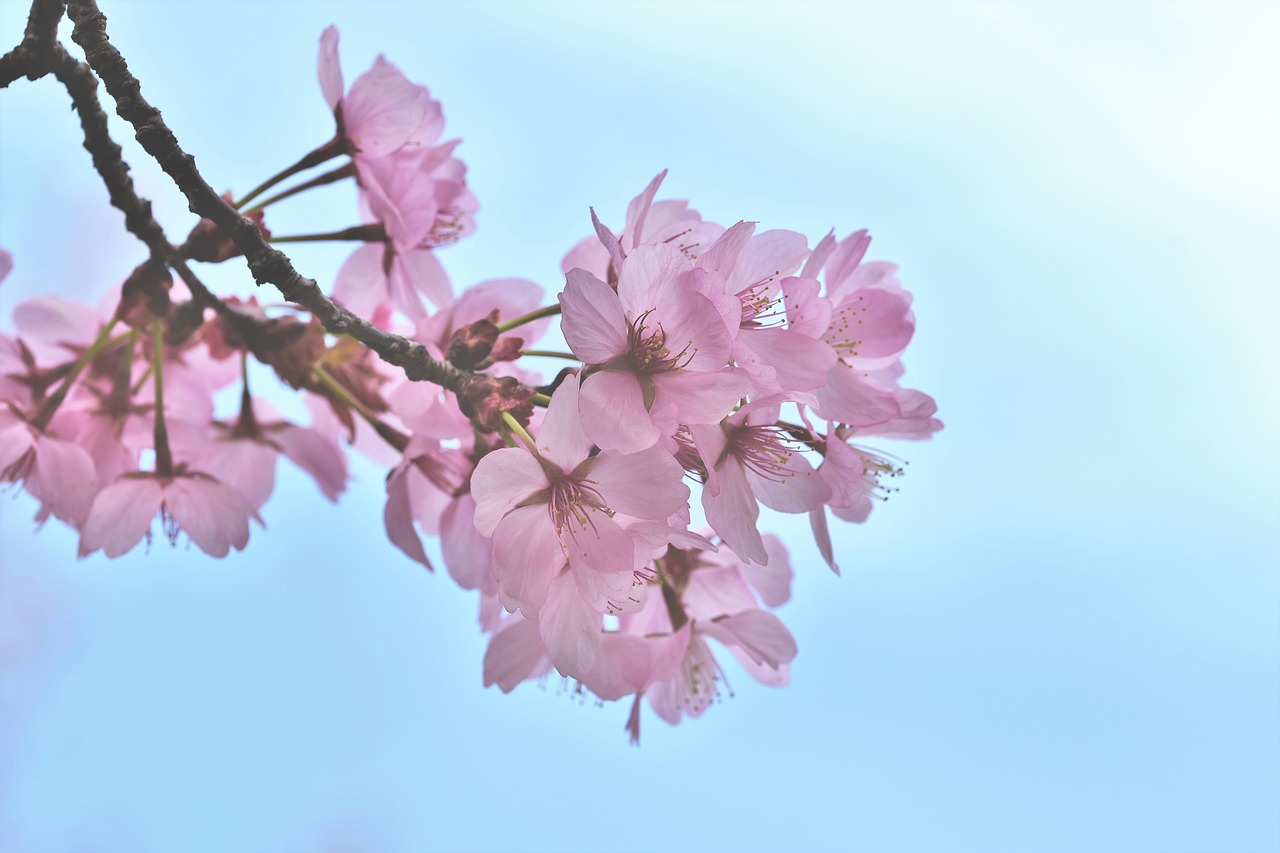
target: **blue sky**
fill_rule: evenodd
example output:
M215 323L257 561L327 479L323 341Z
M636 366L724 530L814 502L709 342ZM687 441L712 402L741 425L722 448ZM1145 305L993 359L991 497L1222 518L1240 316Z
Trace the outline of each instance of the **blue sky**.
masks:
M1273 850L1280 844L1280 186L1280 14L1273 5L1116 3L514 4L102 2L112 38L213 185L244 190L326 138L332 127L313 75L316 37L336 22L349 81L381 51L441 99L482 208L476 235L442 255L455 284L522 275L555 290L561 253L588 232L588 205L612 222L656 171L671 169L662 195L684 198L717 222L751 219L811 235L870 227L873 257L897 261L919 318L906 380L936 396L947 428L930 444L879 443L912 463L901 492L864 526L839 529L840 579L823 568L802 519L774 516L763 523L789 541L799 578L783 616L800 645L791 687L771 691L730 670L735 695L678 729L646 716L641 749L626 746L625 713L527 684L508 696L482 688L473 598L402 559L381 533L381 472L369 464L336 508L287 468L247 551L216 562L187 547L76 561L74 535L53 524L33 534L29 497L6 494L0 508L0 648L14 649L0 674L0 846L17 851L655 850ZM142 257L91 171L64 93L49 79L0 92L0 240L18 263L0 290L0 317L25 298L52 291L92 299ZM354 223L351 191L335 188L271 212L279 231L325 230ZM184 202L120 129L138 185L174 236L192 224ZM308 275L331 276L346 249L308 246L291 254ZM25 18L23 3L2 0L0 44L16 44ZM253 287L231 263L209 278L238 293Z

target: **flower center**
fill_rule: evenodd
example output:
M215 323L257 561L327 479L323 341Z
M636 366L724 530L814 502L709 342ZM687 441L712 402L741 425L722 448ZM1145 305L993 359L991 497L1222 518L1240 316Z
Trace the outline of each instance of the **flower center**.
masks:
M790 445L784 432L776 425L744 425L735 430L731 436L725 453L736 457L744 466L766 479L780 483L795 476L796 472L789 468L790 459L798 451Z
M650 324L649 319L654 309L648 309L629 324L627 332L628 338L627 351L614 362L613 366L644 376L672 371L684 368L698 351L691 340L686 343L680 351L674 353L668 345L666 332L661 323Z

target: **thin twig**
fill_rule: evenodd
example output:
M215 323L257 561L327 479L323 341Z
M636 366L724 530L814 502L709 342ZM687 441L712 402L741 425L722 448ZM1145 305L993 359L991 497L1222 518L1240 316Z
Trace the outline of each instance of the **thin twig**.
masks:
M86 59L116 103L117 113L134 127L138 141L184 193L193 212L214 222L241 250L257 283L272 283L286 298L311 312L331 334L353 336L389 363L401 367L409 379L428 381L456 391L470 374L433 358L423 345L386 331L361 318L329 299L312 279L301 276L284 253L269 246L253 221L241 215L202 179L192 156L184 152L158 110L143 98L138 80L130 73L123 57L109 42L106 32L106 19L93 0L72 0L67 11L74 23L72 38L85 51Z
M56 39L56 32L65 8L64 0L33 0L22 42L0 58L0 89L5 87L23 75L33 82L51 71L52 54Z

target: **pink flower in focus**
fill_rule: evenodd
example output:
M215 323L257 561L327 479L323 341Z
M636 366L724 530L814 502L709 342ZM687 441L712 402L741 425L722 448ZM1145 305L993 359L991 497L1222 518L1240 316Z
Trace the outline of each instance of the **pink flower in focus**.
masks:
M479 462L470 484L476 503L475 528L493 540L493 569L504 605L539 621L540 634L560 672L578 677L590 667L598 646L602 613L619 610L630 600L637 570L647 562L647 554L637 554L636 542L614 518L615 512L640 519L666 519L688 501L689 490L682 481L682 470L672 457L657 447L627 456L607 450L593 456L579 414L578 378L569 376L554 393L536 442L536 452L522 446L492 451Z
M746 375L726 367L732 340L719 309L699 291L699 281L714 274L695 268L692 262L671 247L661 244L640 246L622 264L617 292L585 270L571 270L561 300L563 334L573 353L588 366L582 386L582 419L588 434L602 448L633 452L671 438L680 424L717 423L751 387Z
M757 525L760 502L780 512L806 513L820 506L831 495L830 487L816 473L795 443L776 424L780 408L776 402L762 401L745 406L720 424L689 426L690 431L707 473L702 500L708 523L745 562L768 563L768 554Z
M722 295L703 291L709 298L720 303L727 322L737 329L732 348L733 361L750 375L759 396L786 394L790 400L823 384L837 356L822 338L830 322L831 308L829 301L819 295L820 285L816 280L790 277L810 252L803 234L777 229L755 234L753 222L739 222L728 230L697 259L697 267L717 272L726 285Z

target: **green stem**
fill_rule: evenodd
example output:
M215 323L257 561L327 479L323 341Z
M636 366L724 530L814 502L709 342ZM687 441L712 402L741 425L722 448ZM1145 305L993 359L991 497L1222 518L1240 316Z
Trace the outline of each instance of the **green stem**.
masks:
M243 214L248 215L262 210L274 203L302 192L306 190L338 181L356 174L353 162L345 165L303 183L282 191L255 205L242 211Z
M43 404L31 422L32 426L41 431L45 428L58 408L65 399L72 386L84 369L105 347L116 342L110 339L110 334L119 319L114 317L101 331L88 348L75 363L63 382Z
M173 476L173 460L168 442L167 431L164 415L163 380L163 365L164 347L162 322L157 319L152 323L154 394L154 439L156 456L155 465L155 473L158 478L169 478Z
M320 365L316 365L312 367L312 374L345 405L354 411L372 427L376 433L395 449L402 452L408 447L409 438L381 421L361 403L327 371Z
M234 206L238 209L243 208L247 203L267 190L293 175L346 153L346 141L336 135L333 139L306 155L294 164L268 179L239 200Z
M551 396L545 394L535 393L532 398L532 402L536 405L546 407L551 403Z
M152 367L149 363L140 377L130 390L131 396L137 394L145 384L147 380L151 377L153 371Z
M502 419L514 435L516 435L527 448L531 452L537 455L536 443L532 437L509 412L505 411L502 414Z
M544 307L501 324L496 327L499 334L500 334L530 322L546 317L558 315L561 313L561 305L556 305Z
M571 353L558 351L526 349L521 351L520 356L537 356L541 357L567 359L568 360L579 361L578 357Z

